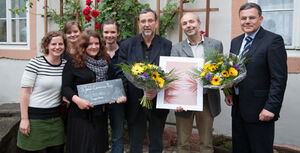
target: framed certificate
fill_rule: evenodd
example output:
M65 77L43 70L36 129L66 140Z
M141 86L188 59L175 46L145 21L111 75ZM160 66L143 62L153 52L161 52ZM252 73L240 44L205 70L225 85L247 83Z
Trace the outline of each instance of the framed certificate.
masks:
M167 88L160 91L157 96L157 103L156 107L163 109L175 109L180 106L185 110L202 111L203 109L203 90L201 82L197 81L191 74L192 70L196 68L202 68L204 64L204 59L202 58L177 57L172 57L162 56L160 58L160 67L167 72L171 71L172 69L176 70L174 72L178 79L170 84Z
M78 94L79 97L89 101L90 102L94 105L98 105L108 103L113 101L117 101L118 98L122 96L126 96L124 89L123 84L121 79L113 79L115 80L111 80L100 82L98 82L80 85L77 86Z

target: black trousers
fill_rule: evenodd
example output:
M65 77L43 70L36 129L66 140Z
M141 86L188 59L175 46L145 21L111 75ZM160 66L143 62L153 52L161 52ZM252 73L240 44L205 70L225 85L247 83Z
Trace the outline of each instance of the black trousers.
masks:
M143 144L146 132L147 128L148 129L149 141L150 141L149 148L149 153L162 153L163 149L163 134L165 123L167 117L167 113L165 116L158 116L149 110L149 111L141 109L138 113L135 121L133 124L129 124L129 128L130 146L130 153L142 153L143 148Z
M268 122L260 122L250 123L245 121L242 117L240 111L237 106L233 106L236 107L235 111L232 115L232 134L233 152L231 153L273 153L274 131L274 121Z

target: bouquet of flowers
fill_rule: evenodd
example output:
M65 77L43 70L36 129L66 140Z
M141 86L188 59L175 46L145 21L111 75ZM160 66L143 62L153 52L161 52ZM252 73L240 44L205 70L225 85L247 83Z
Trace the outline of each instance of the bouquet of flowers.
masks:
M159 66L144 62L140 62L142 63L128 64L130 65L124 64L118 64L117 66L121 67L124 74L127 79L138 88L142 89L145 91L157 91L157 92L164 88L169 84L175 80L177 79L173 74L173 70L169 71L168 73L163 70ZM152 105L152 101L147 99L145 92L144 95L141 99L141 100L140 104L148 109L152 109L153 103Z
M196 69L192 72L192 74L196 79L200 79L203 83L203 87L206 88L217 89L221 89L225 92L223 93L227 96L233 94L233 89L227 87L231 87L234 83L238 83L243 80L246 76L246 72L245 63L249 60L246 60L243 56L239 57L234 54L231 53L227 56L222 55L224 54L219 54L216 50L212 50L208 52L207 51L205 58L205 63L203 69L200 70Z

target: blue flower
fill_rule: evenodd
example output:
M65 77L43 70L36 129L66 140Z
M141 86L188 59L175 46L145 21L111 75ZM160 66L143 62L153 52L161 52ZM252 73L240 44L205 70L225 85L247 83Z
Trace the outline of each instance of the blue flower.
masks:
M162 70L161 67L158 67L158 70L161 71Z
M210 82L212 80L213 76L212 74L207 74L205 77L206 80Z
M143 73L145 74L141 75L141 78L144 80L148 80L150 78L148 73Z
M169 77L164 77L164 81L165 79L167 82L168 78Z
M240 68L239 64L235 64L233 67L238 71L240 70Z

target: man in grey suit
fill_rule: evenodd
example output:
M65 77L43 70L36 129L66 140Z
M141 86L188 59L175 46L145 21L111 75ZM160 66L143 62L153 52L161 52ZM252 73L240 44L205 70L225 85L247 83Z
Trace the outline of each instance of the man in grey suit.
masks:
M214 117L218 115L221 111L220 104L220 95L219 90L209 89L203 89L203 111L184 111L182 107L178 107L175 111L176 119L176 124L178 139L178 153L190 153L190 147L189 140L192 132L194 117L196 118L196 123L199 135L200 141L200 153L213 153L212 134L213 130L213 123ZM201 23L199 17L192 13L186 13L181 19L181 25L183 30L187 37L187 39L174 45L171 51L171 56L188 57L200 58L204 58L206 52L210 51L213 49L218 50L221 54L223 51L223 47L221 42L217 40L206 37L200 34L200 27Z

